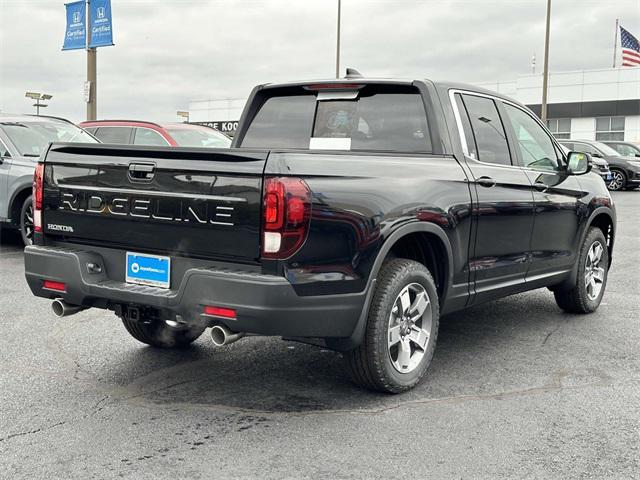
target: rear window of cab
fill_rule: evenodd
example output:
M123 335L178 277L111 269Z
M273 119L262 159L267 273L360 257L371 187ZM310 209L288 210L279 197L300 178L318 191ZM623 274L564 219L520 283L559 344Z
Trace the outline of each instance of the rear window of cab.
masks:
M239 146L253 148L398 152L403 153L431 153L432 147L423 100L417 88L408 86L366 85L359 88L340 90L331 89L312 91L300 87L281 91L274 90L262 99L262 103L249 125Z

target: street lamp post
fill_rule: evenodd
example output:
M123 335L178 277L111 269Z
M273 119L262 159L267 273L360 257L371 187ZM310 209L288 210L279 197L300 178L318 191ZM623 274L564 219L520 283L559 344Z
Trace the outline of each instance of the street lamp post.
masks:
M551 0L547 0L546 25L544 55L543 76L542 94L541 111L541 119L546 125L547 119L547 103L548 81L548 72L549 50L550 28Z
M337 24L337 32L336 55L336 70L335 74L337 80L340 76L340 58L341 24L341 0L338 0Z
M97 48L91 48L91 29L89 26L86 30L87 74L87 78L86 82L88 90L88 94L86 100L86 116L88 121L95 120L97 119ZM90 23L90 11L91 7L90 0L86 0L86 24L88 27Z
M41 107L44 108L49 105L41 103L41 99L43 101L50 100L53 96L48 94L43 94L35 92L26 92L25 97L30 98L37 101L32 105L36 107L36 115L40 116L39 115L39 111Z

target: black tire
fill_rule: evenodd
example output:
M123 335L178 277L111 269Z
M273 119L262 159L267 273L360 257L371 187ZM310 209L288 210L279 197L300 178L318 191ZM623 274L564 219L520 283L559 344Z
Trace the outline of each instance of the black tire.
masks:
M369 311L363 341L357 348L347 353L346 357L354 382L360 386L371 390L389 393L401 393L414 387L424 375L432 359L437 338L439 322L439 307L437 289L431 274L425 266L415 261L398 258L386 260L381 269ZM430 309L430 334L424 349L420 349L422 357L416 367L408 373L399 372L393 363L391 348L387 343L390 330L391 315L400 294L404 288L416 284L422 286L428 297L429 303L424 312Z
M566 312L582 314L594 312L598 307L605 292L608 275L609 259L609 254L605 237L603 233L599 228L591 227L588 232L580 249L577 268L578 268L578 273L573 287L554 290L554 295L557 305ZM587 285L588 256L591 249L598 242L602 248L601 258L598 264L603 270L603 276L600 289L598 295L591 299Z
M146 321L142 320L138 321L133 321L128 319L122 318L123 325L132 337L141 342L155 347L164 348L185 348L198 338L204 331L206 327L173 327L161 320Z
M612 179L607 185L607 188L612 191L617 191L624 190L626 186L627 182L627 178L625 173L621 170L615 169L611 169Z
M32 197L30 194L24 201L21 207L19 221L18 223L23 243L26 246L33 244L33 234L34 230L33 219L33 212Z

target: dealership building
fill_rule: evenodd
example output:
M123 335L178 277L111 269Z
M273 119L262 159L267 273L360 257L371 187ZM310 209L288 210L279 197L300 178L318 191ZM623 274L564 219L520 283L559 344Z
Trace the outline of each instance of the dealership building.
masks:
M550 73L548 85L548 127L559 138L567 138L597 140L623 140L640 142L640 67L626 67L581 71ZM512 81L479 84L482 87L499 92L514 98L525 104L539 115L541 110L542 86L542 74L522 75Z
M623 140L640 142L640 67L607 68L606 69L550 73L548 92L548 124L551 131L559 138L567 138L599 140ZM246 99L193 100L189 105L190 121L208 124L230 134L234 132ZM539 115L541 108L540 104L542 96L542 74L531 74L520 76L514 80L478 84L479 86L505 94L527 105Z

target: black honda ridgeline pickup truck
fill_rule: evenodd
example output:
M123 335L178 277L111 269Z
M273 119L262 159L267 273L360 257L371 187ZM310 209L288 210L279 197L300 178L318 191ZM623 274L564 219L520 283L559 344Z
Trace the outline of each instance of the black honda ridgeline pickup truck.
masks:
M551 290L560 309L575 313L592 313L602 301L612 257L616 220L612 199L601 177L591 172L590 156L576 152L565 154L551 134L526 107L502 95L467 85L426 81L376 80L350 76L339 80L260 85L252 91L230 149L136 147L98 144L52 144L38 165L34 180L35 243L25 249L26 278L34 295L53 300L53 312L60 317L90 307L113 310L136 340L158 347L185 347L209 328L215 345L224 345L249 334L280 336L343 352L355 381L366 388L399 393L412 387L423 377L434 353L440 316L484 302L544 286Z

